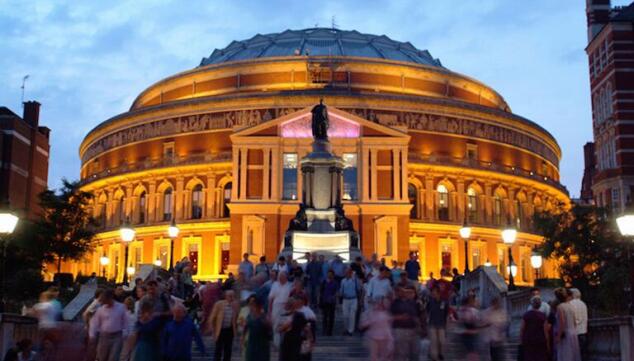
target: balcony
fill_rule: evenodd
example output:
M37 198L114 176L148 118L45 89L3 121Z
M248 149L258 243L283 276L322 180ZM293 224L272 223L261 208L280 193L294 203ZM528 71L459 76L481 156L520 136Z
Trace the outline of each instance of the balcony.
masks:
M199 153L182 156L176 156L157 159L146 159L138 162L125 164L118 167L106 169L106 170L90 174L89 176L81 180L81 184L85 185L100 179L128 173L171 167L216 163L231 162L232 158L232 152L226 151L227 152L209 153Z
M531 171L515 167L489 162L485 162L473 159L462 158L458 158L447 156L430 155L428 156L410 153L408 157L409 163L435 165L451 166L496 172L511 175L518 176L546 184L568 195L567 188L549 177L543 176Z

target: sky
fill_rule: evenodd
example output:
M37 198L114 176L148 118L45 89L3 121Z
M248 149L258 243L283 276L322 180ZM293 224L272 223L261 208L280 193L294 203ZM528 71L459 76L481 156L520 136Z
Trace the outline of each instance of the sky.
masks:
M333 17L337 28L390 36L393 40L408 41L420 49L427 49L449 69L477 79L497 90L507 101L514 113L535 121L554 135L564 152L560 165L561 181L574 197L578 196L583 169L583 145L592 138L591 116L587 59L584 49L587 42L584 0L542 0L520 1L496 0L418 0L378 1L372 0L268 1L158 1L14 1L0 0L0 106L7 106L21 116L21 88L23 76L29 75L25 89L25 99L42 102L40 123L52 129L49 187L59 187L61 178L78 179L80 165L77 147L87 132L104 120L128 110L135 97L144 89L160 79L194 67L215 49L224 47L234 40L247 39L258 33L267 33L318 26L331 26ZM613 5L625 5L628 1L613 1Z

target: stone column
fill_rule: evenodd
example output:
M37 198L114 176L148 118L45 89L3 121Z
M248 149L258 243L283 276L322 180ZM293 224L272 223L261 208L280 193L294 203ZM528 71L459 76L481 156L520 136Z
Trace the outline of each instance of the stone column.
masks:
M215 215L214 209L215 205L216 181L216 175L212 172L208 172L207 175L206 199L205 209L206 208L205 214L205 218L213 218Z
M133 189L132 184L126 184L125 187L125 193L126 197L124 206L124 210L125 214L122 216L123 220L130 219L130 222L134 222L133 215L133 210L136 206L136 203L134 202L133 195Z
M513 187L508 189L507 211L507 216L512 220L512 224L515 226L517 225L517 221L516 220L517 216L515 213L515 195L516 191Z
M369 201L370 197L370 181L369 172L370 166L369 164L370 150L364 147L362 150L362 160L360 170L362 175L361 180L362 178L362 201L365 202Z
M489 181L485 182L484 192L485 202L484 206L485 212L484 216L485 216L483 221L487 224L492 224L493 222L492 207L492 185Z
M271 200L279 200L280 180L279 182L280 170L279 150L277 147L272 149L272 159L271 163L272 167L271 172Z
M435 205L434 198L433 177L429 176L425 176L425 194L426 202L425 200L426 208L426 216L428 220L435 220L436 216L434 212Z
M246 193L247 189L247 171L248 161L247 163L248 149L240 149L241 154L240 165L240 185L239 183L240 191L240 199L246 199L247 197Z
M174 200L175 202L175 212L174 216L177 222L184 218L184 208L183 210L184 204L183 200L184 192L184 177L179 176L176 181L176 188Z
M270 148L265 148L261 151L263 151L263 170L262 174L264 178L263 181L263 187L262 196L263 200L271 200L271 195L269 192L270 187L269 185L271 169L269 165L270 165L270 152L271 154Z
M401 186L400 181L400 174L401 172L399 168L400 162L400 150L396 148L392 150L392 161L393 165L392 170L393 194L393 200L401 200L401 194L400 190Z
M402 184L401 200L407 202L408 200L408 178L407 174L408 168L407 147L401 147L400 151L401 165L402 163L401 174L401 186Z
M146 222L147 223L151 223L156 221L155 219L157 203L156 200L156 182L153 180L149 182L149 187L147 197L148 203L147 207L148 211L148 216Z
M231 198L234 200L238 198L238 188L239 190L238 178L239 166L240 148L234 145L232 152L232 191Z
M375 201L378 197L377 192L378 187L377 186L377 167L378 163L377 158L378 150L376 149L371 149L371 160L370 169L371 177L370 175L371 180L370 199L371 200Z

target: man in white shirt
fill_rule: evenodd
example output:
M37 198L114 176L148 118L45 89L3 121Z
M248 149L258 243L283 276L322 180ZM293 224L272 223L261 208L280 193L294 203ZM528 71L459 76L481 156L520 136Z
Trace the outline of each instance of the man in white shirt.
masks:
M288 277L286 272L283 271L278 274L278 280L273 283L268 297L269 311L274 331L274 343L276 347L280 346L281 336L277 329L281 320L284 309L288 301L291 290L291 285L288 281Z
M378 277L373 277L369 282L367 293L367 297L370 303L384 299L391 299L392 295L392 289L390 279L390 272L388 268L384 266L382 266Z
M571 291L573 298L570 302L574 312L576 329L582 356L586 355L585 354L587 343L587 333L588 313L586 304L581 300L581 294L579 290L573 287L570 291Z
M100 302L102 306L98 308L91 320L89 331L89 337L91 342L95 342L98 336L97 351L97 359L100 361L117 361L119 360L122 347L123 339L128 336L128 319L126 309L124 305L118 302L114 301L114 292L110 289L103 291L100 297Z
M546 317L548 317L550 313L550 307L548 303L542 299L541 305L539 309L539 311L543 313ZM531 298L534 297L540 297L541 300L541 292L539 288L535 287L531 289ZM530 304L527 309L527 311L528 311L532 310L532 306Z
M243 260L239 265L239 270L238 268L239 273L244 273L245 280L249 280L254 274L254 267L253 263L249 260L249 254L244 252L243 256Z

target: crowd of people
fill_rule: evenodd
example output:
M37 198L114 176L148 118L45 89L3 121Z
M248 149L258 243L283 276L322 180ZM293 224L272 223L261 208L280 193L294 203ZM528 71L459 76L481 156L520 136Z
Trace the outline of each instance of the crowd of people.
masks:
M400 361L443 360L447 357L447 329L458 335L466 360L478 360L484 351L489 353L492 361L504 360L504 347L509 328L509 317L499 298L492 300L486 309L482 309L474 293L465 291L466 297L458 298L461 276L457 270L442 270L439 279L430 274L426 282L421 283L421 270L416 253L411 253L405 264L394 261L390 267L375 255L368 260L358 257L347 264L339 256L327 261L323 255L306 253L300 260L280 257L271 265L264 256L254 265L245 253L235 276L231 272L226 279L208 282L195 282L192 277L192 264L186 257L176 264L169 278L135 279L132 290L119 286L112 289L97 289L94 299L82 315L87 334L85 360L112 361L144 360L191 361L193 343L206 358L207 351L201 338L207 336L213 338L213 361L230 361L233 352L240 352L244 361L269 361L274 351L281 361L311 360L313 350L320 337L335 335L335 318L340 315L342 328L336 336L364 337L371 361L388 360ZM587 313L577 290L557 290L555 300L549 304L542 301L536 288L532 294L531 305L522 319L520 356L526 361L535 360L578 361L584 341ZM53 289L44 293L41 302L30 311L40 319L41 335L39 355L27 340L18 347L15 360L65 360L45 350L55 348L55 332L61 309Z

